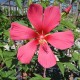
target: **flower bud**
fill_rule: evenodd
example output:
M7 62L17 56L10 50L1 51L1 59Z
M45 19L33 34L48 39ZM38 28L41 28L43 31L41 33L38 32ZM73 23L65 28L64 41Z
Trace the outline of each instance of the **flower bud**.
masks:
M68 14L70 11L72 7L72 5L70 5L62 11L64 11L64 12Z

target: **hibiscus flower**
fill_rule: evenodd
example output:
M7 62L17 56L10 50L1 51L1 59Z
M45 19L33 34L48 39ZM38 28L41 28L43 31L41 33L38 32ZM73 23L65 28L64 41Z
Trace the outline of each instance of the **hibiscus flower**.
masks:
M34 28L32 29L26 26L24 26L16 22L11 23L10 34L11 39L14 40L25 40L29 39L30 41L26 44L22 46L18 49L17 57L20 62L24 64L26 64L30 63L30 62L32 58L33 57L38 45L39 45L38 58L38 62L45 68L49 68L55 65L56 63L56 59L54 53L50 48L48 44L49 43L56 48L63 50L68 48L72 46L74 42L74 39L72 31L69 30L62 32L51 33L51 29L52 31L60 22L60 20L61 16L59 7L55 6L51 6L47 7L43 12L43 10L42 6L39 4L31 4L28 10L27 14L28 18L32 24Z

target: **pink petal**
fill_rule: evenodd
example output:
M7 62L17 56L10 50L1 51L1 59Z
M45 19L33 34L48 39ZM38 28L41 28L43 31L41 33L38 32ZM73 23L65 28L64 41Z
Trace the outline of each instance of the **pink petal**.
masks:
M48 45L49 44L44 43L46 44L40 45L38 58L38 62L45 68L49 68L55 65L56 64L56 60L55 56Z
M31 4L28 10L27 17L28 15L28 18L34 27L39 31L43 28L41 28L42 22L42 18L43 14L42 16L43 12L43 9L41 5L39 4Z
M30 63L31 60L37 48L37 41L34 40L34 41L29 42L25 45L20 47L18 50L18 52L17 57L20 62L26 64Z
M47 34L49 32L53 29L59 24L61 16L59 7L55 6L50 6L46 8L44 12L43 25L43 29Z
M69 31L61 32L57 32L48 36L47 39L48 42L55 47L62 50L65 49L70 48L74 43L74 37L72 31L68 30Z
M36 33L31 29L16 22L12 22L14 23L11 23L10 34L11 39L14 40L23 40L33 38L36 36Z

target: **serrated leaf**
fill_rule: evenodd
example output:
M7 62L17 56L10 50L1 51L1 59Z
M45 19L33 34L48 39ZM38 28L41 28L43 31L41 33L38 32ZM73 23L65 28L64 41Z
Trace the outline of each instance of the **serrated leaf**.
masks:
M3 59L2 53L2 50L0 48L0 55Z
M72 55L74 60L79 60L79 58L80 54L78 53L73 53Z
M41 1L41 5L45 8L49 5L49 1L45 0L46 1Z
M19 8L22 9L22 0L15 0L16 3Z
M28 67L27 65L23 65L22 67L22 71L23 70L27 72L29 68Z
M10 77L15 77L15 72L16 74L15 70L10 70L12 71L5 71L7 77L10 78L8 77L12 78Z
M33 77L29 80L50 80L50 78L46 78L48 77L44 78L39 76L35 77Z
M69 62L67 63L63 63L71 70L73 70L78 71L74 64L73 64Z
M25 24L23 20L18 20L20 21L14 21L17 22L25 26L29 26L26 24Z
M79 70L80 68L80 57L78 62Z
M13 76L9 77L11 80L16 80L16 77L11 77Z
M46 77L44 79L41 75L37 74L34 74L36 77L31 78L30 80L50 80L50 78Z
M5 58L10 57L8 58L15 56L17 54L13 51L5 51L4 50L3 55Z
M46 4L42 3L40 4L45 8L46 8Z
M10 33L9 35L9 30L4 30L4 35L5 35L9 37Z
M64 77L64 70L65 70L64 66L62 62L57 62L57 64L60 70Z
M41 78L43 78L41 75L37 74L34 73L35 76Z
M43 78L43 80L50 80L52 78Z
M12 46L14 43L11 39L9 43L8 42L9 46Z
M64 0L57 0L62 3L66 1Z
M0 71L1 78L2 77L7 77L6 74L6 72Z
M60 24L60 25L53 30L54 32L54 30L61 31L65 30L65 27L64 26Z
M0 47L4 47L5 44L4 44L0 42Z
M8 59L8 57L5 61L5 63L8 68L11 67L12 63L12 59Z
M33 77L29 80L43 80L37 77Z
M70 20L66 19L62 19L61 21L61 25L62 24L69 29L73 30L77 28L76 27Z
M8 19L5 15L1 15L1 18L8 20Z

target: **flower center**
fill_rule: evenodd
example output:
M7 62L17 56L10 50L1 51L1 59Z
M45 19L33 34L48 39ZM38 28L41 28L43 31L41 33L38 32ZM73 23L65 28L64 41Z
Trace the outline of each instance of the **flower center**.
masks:
M39 44L44 44L46 42L47 43L46 39L45 41L45 36L44 35L40 35L39 38Z

